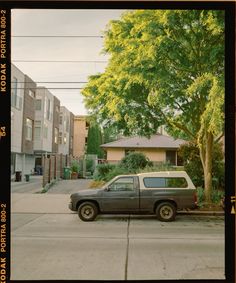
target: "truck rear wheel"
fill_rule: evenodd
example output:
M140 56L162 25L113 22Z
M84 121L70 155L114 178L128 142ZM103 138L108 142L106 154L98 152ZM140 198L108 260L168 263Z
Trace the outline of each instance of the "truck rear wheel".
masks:
M91 202L83 202L78 208L78 215L81 220L86 221L93 221L96 217L98 213L98 209L96 205L97 204L95 204Z
M174 221L176 216L176 208L173 203L167 202L163 202L159 204L156 209L156 213L158 220L165 222L167 222Z

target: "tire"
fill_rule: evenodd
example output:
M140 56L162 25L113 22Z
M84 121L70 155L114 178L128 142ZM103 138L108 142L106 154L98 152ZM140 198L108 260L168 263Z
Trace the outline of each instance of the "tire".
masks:
M78 214L79 218L83 221L93 221L96 217L98 213L98 209L97 205L91 202L83 202L78 208Z
M176 208L173 203L167 202L163 202L159 204L156 209L156 213L158 220L165 222L170 222L175 220L176 214Z

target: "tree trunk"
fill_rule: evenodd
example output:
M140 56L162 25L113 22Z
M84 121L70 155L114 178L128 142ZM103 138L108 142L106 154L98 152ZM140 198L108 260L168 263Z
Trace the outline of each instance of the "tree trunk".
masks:
M205 199L206 203L211 203L212 182L212 165L213 145L213 135L210 133L206 133L206 141L204 146L203 144L200 148L200 156L203 167L204 175L204 184L205 190L204 188L205 195Z

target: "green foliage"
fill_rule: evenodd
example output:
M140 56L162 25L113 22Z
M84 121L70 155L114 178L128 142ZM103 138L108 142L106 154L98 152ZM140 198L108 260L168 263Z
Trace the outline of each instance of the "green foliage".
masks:
M110 55L109 63L104 73L90 77L89 82L83 90L86 105L95 116L101 121L110 121L117 129L121 129L125 135L135 134L149 136L155 133L160 125L165 125L171 136L184 138L197 144L201 153L201 163L198 168L203 167L205 171L204 176L209 175L211 166L204 166L212 163L210 159L206 160L212 150L212 145L206 146L211 136L215 138L223 132L224 114L223 116L224 99L224 10L138 10L124 13L120 20L111 21L105 33L104 52ZM208 187L206 192L211 191L211 184L206 182Z
M97 158L103 158L104 153L100 146L102 143L102 136L100 128L95 122L94 122L90 124L90 125L88 133L87 150L87 154L95 154L99 157Z
M92 173L94 172L94 163L93 159L86 159L86 171L88 171Z
M204 187L204 174L203 169L201 165L201 161L199 155L199 150L196 144L192 143L188 143L188 144L181 145L181 146L178 153L181 158L182 158L184 166L184 169L188 174L196 187ZM224 189L225 185L224 184L224 165L222 147L220 143L214 145L213 152L213 166L212 170L213 182L213 188L216 189Z
M108 173L105 177L104 179L105 181L109 181L113 178L119 175L124 175L133 173L134 172L130 172L127 168L120 166L122 165L118 165L116 166L110 171Z
M151 166L152 164L149 160L143 153L137 152L133 152L131 153L130 153L121 160L121 166L130 170L133 172L138 169L142 169L146 167L147 166Z
M221 200L224 196L225 195L223 191L219 190L214 190L216 189L212 190L211 199L212 203L218 205L220 204ZM197 190L198 205L199 207L203 207L205 203L205 198L204 189L202 187L198 187Z
M100 180L104 180L106 179L106 175L115 167L117 166L115 164L111 164L107 163L109 164L101 164L97 165L96 170L95 168L94 179L99 181Z
M71 171L74 172L78 173L80 169L79 164L76 160L73 160L71 164Z

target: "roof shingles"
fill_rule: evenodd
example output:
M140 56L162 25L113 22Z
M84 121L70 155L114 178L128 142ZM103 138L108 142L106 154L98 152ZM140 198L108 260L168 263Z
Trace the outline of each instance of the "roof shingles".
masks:
M175 149L179 148L179 146L187 142L181 139L175 139L171 137L163 135L157 134L152 136L149 139L145 137L135 137L125 138L112 142L101 145L101 147L106 148L171 148Z

